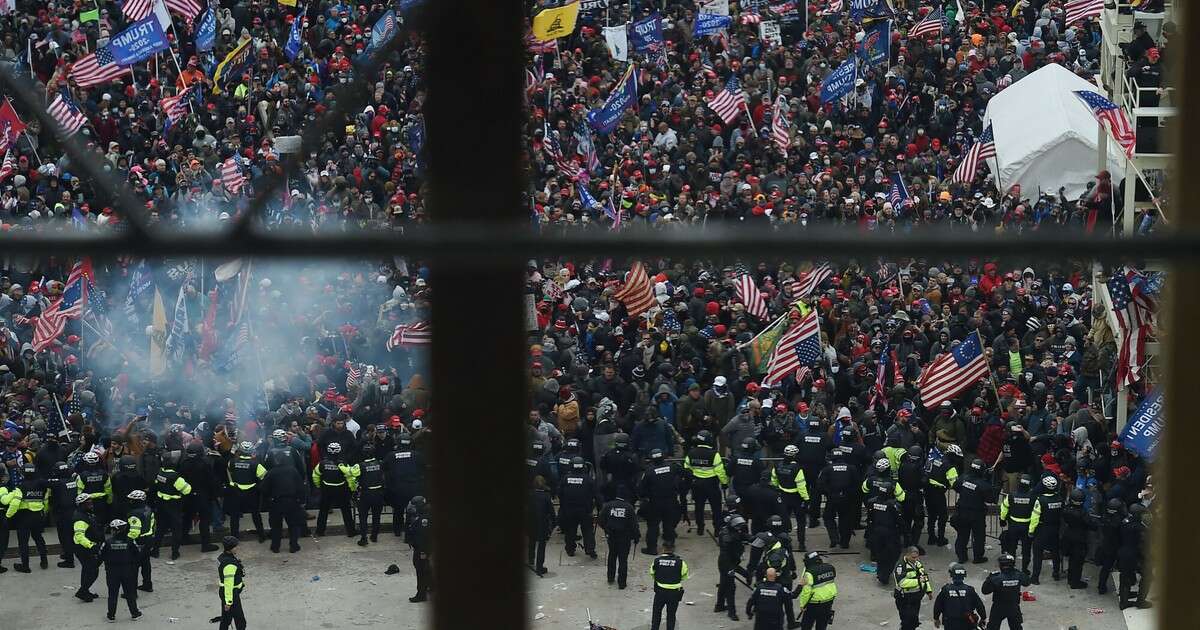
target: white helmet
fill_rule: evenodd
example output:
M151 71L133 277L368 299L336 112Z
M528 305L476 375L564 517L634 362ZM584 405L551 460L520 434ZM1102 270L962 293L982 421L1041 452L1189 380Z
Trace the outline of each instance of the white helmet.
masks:
M121 519L113 519L109 524L110 529L118 529L123 528L128 526L127 522Z
M327 452L332 455L341 454L342 448L340 444L336 442L331 442L327 447Z
M1043 487L1047 490L1053 491L1058 488L1058 479L1052 475L1048 475L1042 478L1042 483Z
M286 440L286 432L282 429L277 429L272 432L271 437L276 440L281 441Z
M241 452L249 452L253 450L254 446L252 442L248 441L241 441L238 446Z
M784 453L785 457L794 457L798 454L799 450L797 446L792 444L790 444L784 447Z
M947 454L962 457L963 455L962 449L956 444L950 444L947 448Z
M881 472L886 471L890 469L890 464L889 459L883 458L875 461L875 469Z
M76 505L80 505L91 500L93 498L89 494L83 493L85 494L80 494L76 496L75 501Z
M98 453L94 451L89 451L83 455L83 462L90 464L95 464L100 461L100 457Z
M127 496L128 499L132 501L145 501L147 497L145 491L141 490L132 490Z

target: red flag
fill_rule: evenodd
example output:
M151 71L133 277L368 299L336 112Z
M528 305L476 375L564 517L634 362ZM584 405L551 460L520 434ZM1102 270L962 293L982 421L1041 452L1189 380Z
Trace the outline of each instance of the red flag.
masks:
M0 104L0 131L3 131L3 135L0 139L0 149L7 149L26 128L26 126L20 119L10 102L6 98L2 104Z

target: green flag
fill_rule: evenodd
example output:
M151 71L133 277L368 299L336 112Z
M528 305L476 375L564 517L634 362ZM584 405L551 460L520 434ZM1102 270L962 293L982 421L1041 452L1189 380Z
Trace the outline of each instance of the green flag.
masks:
M765 374L767 370L767 365L774 350L783 334L787 329L790 322L788 317L782 317L746 344L749 351L749 358L752 369L759 374Z
M94 6L93 10L80 12L79 17L81 23L85 23L95 21L99 21L100 15L100 11L97 5L94 2Z

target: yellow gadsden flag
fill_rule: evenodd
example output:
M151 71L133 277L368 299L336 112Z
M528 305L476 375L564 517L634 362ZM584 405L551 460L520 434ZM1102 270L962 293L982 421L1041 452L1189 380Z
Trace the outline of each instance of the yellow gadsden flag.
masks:
M575 29L581 3L577 1L564 6L544 10L533 18L532 33L538 40L545 41L565 37L571 34Z
M166 370L165 340L167 335L167 321L164 302L160 293L156 287L152 306L151 325L149 329L150 347L150 370L152 375L157 376L164 374Z

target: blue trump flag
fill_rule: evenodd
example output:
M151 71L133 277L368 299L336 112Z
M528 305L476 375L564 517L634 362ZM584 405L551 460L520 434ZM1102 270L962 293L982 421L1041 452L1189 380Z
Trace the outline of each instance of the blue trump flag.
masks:
M661 17L657 12L652 15L633 23L630 28L630 44L632 49L637 52L655 52L661 50L664 42L662 30L662 22Z
M613 89L602 107L588 112L587 119L590 126L599 133L606 134L612 131L617 125L624 110L634 104L637 99L638 84L634 65L630 64L618 84Z
M169 42L156 16L152 15L144 19L134 23L124 30L112 37L109 43L116 65L129 66L144 60L157 53L169 49Z
M584 209L589 211L594 210L600 205L587 189L586 185L580 183L578 186L580 201Z
M694 36L711 35L727 29L732 22L732 18L726 15L703 13L699 13L695 22L694 29Z
M196 27L195 44L197 51L204 52L212 50L215 46L216 26L216 17L214 8L210 3L200 18L200 20Z
M294 19L284 48L285 54L290 61L294 61L299 54L302 48L302 36L304 19L307 11L307 5Z
M857 77L857 70L856 59L851 57L827 76L821 86L820 97L823 104L839 99L852 91Z
M886 0L850 0L850 15L852 20L861 24L866 19L871 19L885 17L890 17L893 13Z
M886 63L890 54L890 34L891 20L879 20L873 22L864 29L864 36L857 46L857 53L867 66L871 66L881 63Z
M1136 452L1148 461L1152 461L1162 436L1165 419L1165 404L1163 387L1159 387L1153 391L1143 400L1134 413L1129 416L1126 426L1121 435L1121 443L1127 448Z

